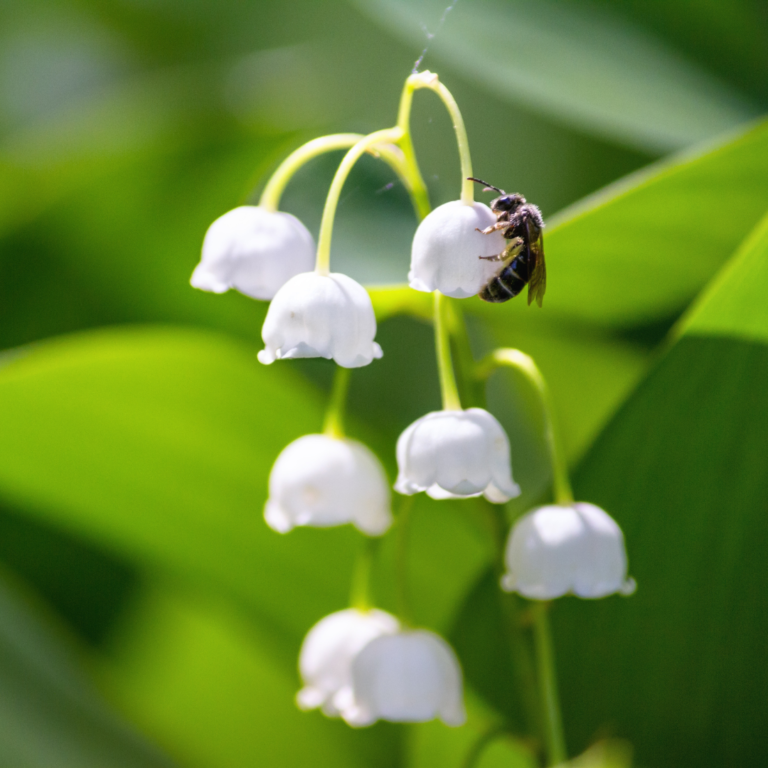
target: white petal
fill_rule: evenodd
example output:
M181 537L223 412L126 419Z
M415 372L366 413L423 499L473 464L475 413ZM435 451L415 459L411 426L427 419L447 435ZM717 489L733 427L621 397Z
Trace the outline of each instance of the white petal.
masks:
M271 299L282 285L295 275L312 270L314 263L314 244L311 235L301 222L289 213L271 212L257 206L241 206L228 212L212 223L205 236L201 261L194 271L190 282L196 288L221 294L232 288L255 299Z
M322 357L335 360L338 365L351 368L363 366L382 356L381 347L373 340L376 333L376 323L371 300L364 288L346 275L334 273L326 276L311 272L295 276L278 291L270 305L261 334L266 346L257 356L262 363L269 364L275 360L305 357Z
M410 425L401 435L397 443L398 476L395 488L398 492L409 494L425 490L432 498L440 499L473 497L483 494L493 503L502 503L520 494L519 488L514 482L511 476L509 443L505 432L497 420L484 409L472 408L464 411L439 411L428 414Z
M420 224L415 234L412 247L411 267L408 278L410 286L417 290L430 292L437 290L446 295L456 298L465 298L476 295L487 282L499 271L500 263L478 257L496 255L504 250L506 242L499 232L484 235L475 229L483 229L496 222L496 217L487 205L480 203L468 205L460 201L452 201L436 208Z
M355 609L347 609L326 616L313 626L302 644L299 661L300 674L306 686L297 694L297 703L300 708L307 709L322 707L324 712L330 716L335 716L352 705L351 676L351 665L354 658L367 643L381 635L396 633L399 629L399 623L395 617L381 610L360 611Z
M363 725L381 719L397 722L424 722L439 717L448 725L461 725L466 719L463 703L462 678L460 666L454 652L442 638L429 631L417 630L383 636L371 641L359 653L352 663L352 684L355 707L341 714L350 724Z
M550 505L533 510L517 521L510 534L506 548L505 559L509 572L503 577L502 586L506 591L515 591L531 599L552 599L570 593L585 598L600 598L617 592L627 594L634 590L634 581L627 579L627 562L623 534L614 520L599 507L585 502L566 506Z
M295 526L323 527L351 523L369 535L382 535L392 523L390 492L387 479L381 463L367 447L358 441L314 434L303 436L290 444L281 452L272 469L269 482L269 498L265 506L265 521L274 529L283 534Z

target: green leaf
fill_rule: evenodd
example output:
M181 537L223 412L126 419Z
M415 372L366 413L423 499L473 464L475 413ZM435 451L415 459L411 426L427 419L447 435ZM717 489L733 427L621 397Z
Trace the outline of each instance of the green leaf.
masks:
M457 67L481 87L516 104L522 103L589 132L651 151L667 151L710 137L758 113L748 101L658 40L603 8L550 0L532 5L521 2L490 0L453 4L448 14L444 0L415 4L402 0L356 0L358 6L397 35L413 43L415 51L429 45L429 55ZM425 28L435 37L427 39Z
M82 662L71 642L3 573L0 577L0 764L22 768L155 768L171 766L172 762L131 730L108 709L89 681Z
M764 692L768 684L762 640L768 631L768 616L763 608L768 578L764 563L764 543L768 538L767 496L768 414L765 391L768 380L768 306L764 299L768 284L768 224L765 220L716 279L684 323L678 339L597 441L576 476L577 495L601 505L617 518L626 535L631 571L638 581L638 593L629 600L614 598L592 604L571 599L560 601L554 614L565 714L571 747L581 749L597 729L608 727L634 744L639 762L661 766L745 765L761 761L768 745L762 717Z
M103 671L112 693L126 711L149 733L192 768L230 768L234 766L316 766L324 768L391 768L395 763L401 735L395 727L385 724L369 729L352 729L340 720L326 718L318 712L301 712L294 702L299 683L295 669L276 664L271 648L263 644L253 625L231 606L201 594L175 588L162 580L147 593L127 620L118 644L106 660Z

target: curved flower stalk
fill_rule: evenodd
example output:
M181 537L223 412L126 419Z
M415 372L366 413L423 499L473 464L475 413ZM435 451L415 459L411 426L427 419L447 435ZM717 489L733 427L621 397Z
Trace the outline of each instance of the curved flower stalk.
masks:
M446 410L429 413L412 424L401 434L397 444L397 460L399 472L395 487L398 492L410 495L424 490L433 499L463 498L484 495L490 502L503 503L520 494L519 486L512 480L509 442L503 426L488 412L478 407L465 410Z
M543 600L553 599L570 593L583 598L600 598L616 593L627 595L635 591L635 581L627 577L627 560L623 535L618 525L605 511L590 503L577 502L567 505L548 505L533 510L518 520L510 533L505 552L505 561L509 572L502 578L502 588L507 591L514 591L530 599Z
M462 299L477 295L483 287L498 271L498 263L481 257L493 256L502 252L506 245L503 236L497 231L486 236L475 230L486 228L496 222L496 217L488 206L477 202L470 204L458 200L441 205L430 213L417 228L412 245L411 265L408 277L410 287L416 290L427 292L438 290L446 296Z
M270 364L278 359L317 357L332 359L340 366L350 368L361 367L382 356L382 349L374 340L376 332L376 321L370 297L364 288L350 277L336 273L326 275L312 272L294 276L278 291L270 305L261 333L266 347L257 354L261 363Z
M353 706L352 683L352 663L357 654L370 642L376 638L396 633L400 628L398 620L390 614L376 609L364 611L351 608L327 615L312 627L302 644L299 660L299 667L304 686L298 693L296 699L298 706L305 710L320 708L328 716L338 716Z
M447 642L433 632L422 630L403 630L395 634L383 635L367 643L352 661L352 704L340 712L345 721L354 726L367 726L381 719L396 722L424 722L440 717L447 725L456 726L462 725L466 719L463 697L462 673L457 657Z
M291 277L312 270L314 261L314 241L306 227L295 217L288 213L273 211L257 206L241 206L224 214L212 223L204 238L201 261L195 269L190 281L193 287L216 293L223 293L233 288L254 299L269 300Z
M376 456L363 444L351 439L311 433L301 437L287 446L278 457L272 469L269 480L269 498L266 503L264 514L266 522L276 531L284 534L296 526L326 527L352 523L362 532L371 536L383 535L392 523L389 488L384 470Z

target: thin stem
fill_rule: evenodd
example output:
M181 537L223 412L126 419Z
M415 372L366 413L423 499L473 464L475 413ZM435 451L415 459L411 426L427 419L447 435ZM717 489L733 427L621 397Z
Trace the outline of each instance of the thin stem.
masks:
M536 676L531 650L520 614L519 601L516 596L497 589L497 593L503 626L510 649L511 664L517 690L523 706L523 715L528 733L543 741L544 728ZM502 507L483 500L477 500L487 515L496 552L493 563L497 586L501 581L504 571L504 558L507 524Z
M371 609L374 603L372 599L370 587L372 566L376 550L380 541L379 537L372 537L364 536L357 556L352 581L350 600L350 606L361 611L367 611Z
M462 768L475 768L485 750L496 738L505 733L505 729L500 726L495 726L490 728L480 735L470 748L462 763Z
M323 434L336 438L344 438L344 416L346 401L350 378L351 369L340 366L336 366L332 388L331 396L325 416Z
M573 495L570 483L565 456L557 429L552 400L546 383L540 371L531 357L517 349L498 349L478 365L476 371L477 378L486 378L497 368L501 366L511 367L521 372L535 388L541 399L544 414L545 430L545 437L549 450L553 473L553 494L557 504L568 505L573 503Z
M545 723L545 740L549 767L563 763L567 758L558 691L553 647L548 615L549 604L545 602L535 602L531 608L534 618L534 634L536 649L539 684L542 694Z
M398 615L403 626L407 627L412 625L412 619L408 576L409 572L408 563L408 538L413 502L413 496L404 496L401 501L399 513L396 519L396 592Z
M436 74L427 71L412 75L407 79L401 100L398 123L403 130L407 131L413 91L417 89L431 89L441 98L451 117L457 141L460 158L462 178L461 191L461 201L468 205L472 205L474 201L474 184L468 178L473 176L469 144L464 121L456 101L450 92L440 81Z
M376 145L385 143L396 144L402 137L402 132L398 127L375 132L361 139L348 151L338 168L332 182L326 201L321 221L318 244L316 263L316 273L323 275L328 275L330 271L330 250L334 218L343 186L353 166L362 155Z
M461 406L456 379L453 368L450 345L450 338L445 315L445 309L448 299L438 291L434 291L434 319L437 360L443 407L444 410L461 410Z
M329 135L317 138L308 142L294 151L283 161L270 178L261 195L258 205L270 211L276 211L279 206L279 201L286 186L296 171L310 160L324 153L353 146L363 138L362 134L345 133Z

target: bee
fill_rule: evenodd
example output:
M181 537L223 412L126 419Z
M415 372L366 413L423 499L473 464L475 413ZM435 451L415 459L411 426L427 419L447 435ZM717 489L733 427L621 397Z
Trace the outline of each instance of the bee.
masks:
M479 294L482 300L494 303L505 302L519 294L528 284L528 304L535 300L540 308L546 288L546 270L543 245L544 220L537 205L527 203L526 198L519 194L508 194L502 190L479 179L470 176L470 180L485 185L484 191L494 190L501 195L490 202L490 207L497 218L496 223L484 229L476 229L484 235L501 229L503 237L510 242L501 253L493 256L479 256L480 259L503 262L499 272L483 286Z

